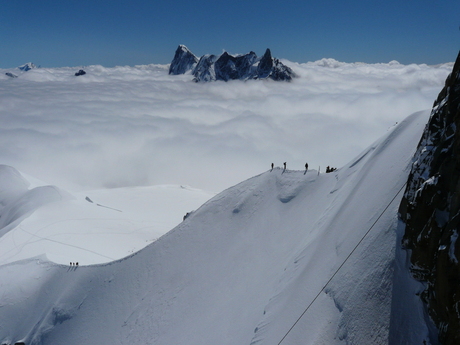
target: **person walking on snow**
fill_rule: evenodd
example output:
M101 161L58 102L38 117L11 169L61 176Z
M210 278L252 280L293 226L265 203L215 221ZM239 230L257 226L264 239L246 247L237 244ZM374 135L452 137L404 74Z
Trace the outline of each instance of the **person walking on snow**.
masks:
M286 170L286 162L282 163L284 164L284 170Z

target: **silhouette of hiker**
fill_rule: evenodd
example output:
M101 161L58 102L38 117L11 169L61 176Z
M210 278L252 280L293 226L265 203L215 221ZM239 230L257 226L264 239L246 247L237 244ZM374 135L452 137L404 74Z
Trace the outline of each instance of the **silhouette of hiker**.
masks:
M274 167L274 163L271 163L271 169L272 171Z
M305 166L305 170L308 171L308 163L306 163Z
M284 168L283 173L285 172L286 168L286 162L282 163L284 164Z

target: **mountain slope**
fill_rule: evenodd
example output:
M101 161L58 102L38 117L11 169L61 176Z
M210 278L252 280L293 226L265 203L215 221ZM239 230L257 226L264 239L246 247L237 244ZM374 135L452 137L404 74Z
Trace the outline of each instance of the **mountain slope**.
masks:
M155 242L132 256L108 264L78 267L62 266L37 258L0 266L0 286L2 293L0 313L0 341L7 343L23 341L27 344L76 344L87 343L120 344L280 344L298 344L300 338L304 344L387 343L392 293L392 274L395 243L396 212L402 188L407 178L410 161L429 114L423 112L414 114L398 125L349 164L331 174L320 174L316 171L292 171L276 168L232 187L210 200L178 226ZM312 307L299 318L313 300Z
M179 45L176 50L175 55L170 65L169 74L176 75L180 74L184 74L188 71L192 70L198 62L198 58L183 45Z
M0 164L0 265L44 254L51 261L62 264L78 261L85 265L110 262L138 251L164 234L181 222L185 214L194 210L215 194L208 193L185 186L163 185L144 187L131 187L68 193L39 181L33 188L28 187L28 183L16 169Z

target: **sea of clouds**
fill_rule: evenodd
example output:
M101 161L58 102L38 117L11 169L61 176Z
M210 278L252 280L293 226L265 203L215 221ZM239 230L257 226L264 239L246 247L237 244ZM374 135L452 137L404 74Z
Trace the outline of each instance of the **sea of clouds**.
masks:
M286 161L288 169L302 170L307 161L311 168L324 170L327 165L340 168L406 116L431 107L452 68L452 62L436 66L420 65L403 65L394 61L386 64L342 63L332 59L300 64L282 60L299 75L293 82L277 82L265 80L195 83L190 75L168 76L168 65L131 66L108 68L97 66L54 68L39 68L24 72L14 69L0 70L0 164L6 164L48 183L72 190L81 190L150 185L180 184L217 192L269 169L272 162L279 167ZM83 76L74 75L81 67L88 73ZM6 77L5 72L13 72L18 78Z

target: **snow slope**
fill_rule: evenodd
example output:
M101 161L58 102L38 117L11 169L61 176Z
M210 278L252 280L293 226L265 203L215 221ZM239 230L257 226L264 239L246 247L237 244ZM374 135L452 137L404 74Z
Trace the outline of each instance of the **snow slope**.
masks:
M23 175L12 167L0 165L0 265L45 254L48 259L56 263L67 264L71 261L83 264L93 264L109 262L130 255L155 240L181 222L185 214L197 208L214 195L186 186L167 185L143 187L130 187L70 193Z
M27 344L245 344L383 344L388 342L391 313L398 313L391 309L393 272L396 238L397 210L413 154L430 112L412 114L352 161L333 173L320 175L315 169L307 172L276 169L258 175L224 191L210 200L178 226L142 250L126 258L106 264L74 267L52 263L42 258L29 259L0 266L0 343L23 341Z

